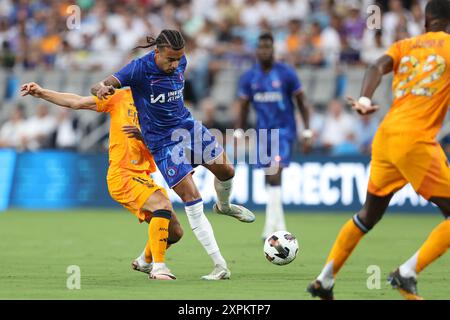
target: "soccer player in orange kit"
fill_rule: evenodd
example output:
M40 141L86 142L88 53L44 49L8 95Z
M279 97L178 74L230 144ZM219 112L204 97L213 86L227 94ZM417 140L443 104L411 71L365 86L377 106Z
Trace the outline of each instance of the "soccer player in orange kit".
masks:
M333 299L333 289L336 275L360 240L383 216L394 193L409 182L418 193L438 206L446 219L434 229L420 249L411 258L390 274L389 281L393 288L398 290L406 299L416 300L421 299L417 291L417 274L432 262L445 253L450 245L450 170L446 156L436 139L437 134L441 128L450 103L450 6L450 0L432 0L427 3L425 11L426 20L425 25L426 33L422 35L394 43L384 55L368 68L362 85L361 96L357 102L350 98L353 108L361 114L368 114L376 111L378 107L371 104L371 97L385 74L394 71L393 89L394 100L391 108L381 124L373 141L370 177L366 201L362 209L342 227L321 273L308 287L307 291L314 297L325 299Z
M166 193L164 189L155 183L149 174L156 171L156 166L152 156L143 142L140 133L137 115L130 89L117 90L114 94L103 100L93 96L84 97L69 93L62 93L42 88L35 83L31 82L23 85L21 89L23 96L30 95L70 109L85 109L111 114L109 157L109 167L107 177L108 187L111 197L135 215L141 222L145 221L149 223L148 230L149 239L141 256L132 262L132 268L149 274L149 278L153 279L168 280L176 279L165 264L165 253L167 246L176 242L182 237L183 231Z

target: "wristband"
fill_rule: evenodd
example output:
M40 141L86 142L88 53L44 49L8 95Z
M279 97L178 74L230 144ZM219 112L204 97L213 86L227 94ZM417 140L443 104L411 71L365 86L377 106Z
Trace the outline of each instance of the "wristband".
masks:
M302 137L307 139L311 139L313 136L313 131L310 129L306 129L302 131Z
M244 133L243 129L236 129L233 134L235 138L238 138L239 139L243 137L244 135Z
M364 106L365 107L370 107L372 104L371 99L368 98L363 96L358 99L358 103Z

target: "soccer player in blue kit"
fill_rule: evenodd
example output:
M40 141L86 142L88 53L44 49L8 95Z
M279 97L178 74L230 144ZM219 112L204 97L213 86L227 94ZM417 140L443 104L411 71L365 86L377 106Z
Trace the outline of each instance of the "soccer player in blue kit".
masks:
M203 165L215 175L214 185L217 195L217 201L213 208L216 213L232 216L243 222L253 222L255 218L254 214L242 206L230 204L230 197L235 168L230 164L222 147L202 124L194 119L184 104L183 96L184 82L184 73L187 62L184 52L185 42L179 31L164 29L156 39L147 37L148 45L140 48L148 48L156 45L155 49L142 57L134 60L117 72L91 88L91 93L102 99L115 92L115 88L130 86L137 110L143 138L168 186L178 194L184 203L187 216L192 230L215 264L213 271L201 279L210 280L229 279L231 274L216 242L212 227L204 213L202 199L192 177L195 165Z
M258 153L256 167L265 169L267 191L266 219L262 236L265 240L273 231L286 230L282 201L281 179L283 168L289 165L297 135L293 97L295 99L303 120L305 130L302 132L304 152L308 152L311 146L312 132L309 128L309 114L307 109L304 105L304 96L301 84L294 68L284 63L275 62L274 55L274 39L270 33L264 33L259 36L256 54L258 62L249 70L242 75L239 82L237 108L238 112L237 129L243 129L246 125L250 104L254 107L257 117L256 124L258 144L257 149ZM279 129L279 136L271 134L272 129ZM261 134L261 129L269 130L266 138L265 134ZM236 131L236 137L242 136L243 132ZM270 161L265 161L261 155L267 156ZM276 147L273 151L271 146L278 146L278 153Z

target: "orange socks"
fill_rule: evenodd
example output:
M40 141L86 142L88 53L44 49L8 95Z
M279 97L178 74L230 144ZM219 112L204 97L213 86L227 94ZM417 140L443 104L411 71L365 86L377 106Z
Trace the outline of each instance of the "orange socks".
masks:
M359 220L358 216L356 214L352 219L348 221L342 228L336 239L322 272L317 279L320 281L325 288L330 288L334 282L334 278L360 240L368 230Z
M358 219L356 214L353 219L349 220L342 228L336 240L330 253L326 263L333 261L333 277L336 275L360 240L365 234L369 230L362 231L357 225L356 219Z
M151 263L153 260L151 249L151 244L150 237L146 244L145 249L145 260L147 263ZM150 226L149 228L149 235L150 233Z
M169 224L171 216L171 212L167 210L157 210L153 212L152 218L150 221L148 230L149 240L145 249L146 261L149 262L148 257L153 257L153 263L164 263L165 259L165 254L167 247L168 233ZM147 256L147 252L149 253Z
M431 233L428 238L419 250L418 252L417 263L415 270L417 274L422 271L425 267L445 253L450 245L450 219L448 219L438 225Z

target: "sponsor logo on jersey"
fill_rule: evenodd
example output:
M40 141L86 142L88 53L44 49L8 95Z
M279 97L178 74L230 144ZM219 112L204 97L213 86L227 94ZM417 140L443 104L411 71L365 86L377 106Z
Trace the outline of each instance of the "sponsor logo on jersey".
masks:
M256 102L261 102L265 103L272 102L278 102L282 101L283 98L281 93L277 91L273 91L271 92L259 92L254 94L253 99Z
M272 87L275 88L280 88L281 86L281 81L279 80L273 80L272 83Z
M150 102L153 103L161 103L172 102L183 98L183 94L184 86L182 89L167 92L166 94L162 93L158 95L153 95L153 93L150 97Z

